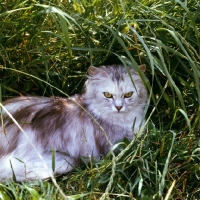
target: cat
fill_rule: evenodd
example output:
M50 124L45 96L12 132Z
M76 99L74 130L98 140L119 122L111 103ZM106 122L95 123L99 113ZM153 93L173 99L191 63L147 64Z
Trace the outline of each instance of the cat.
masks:
M129 67L128 70L122 65L110 65L97 67L91 66L88 70L88 78L82 93L68 98L26 97L19 97L8 100L3 103L0 132L0 181L12 180L14 176L17 181L26 181L49 178L51 174L62 174L73 170L77 164L80 157L91 157L98 159L109 151L115 142L121 140L125 137L132 140L139 129L141 122L148 95L147 91L138 73ZM52 148L55 155L55 168L52 168ZM139 69L143 72L146 70L143 64ZM19 123L14 122L9 113ZM45 169L44 162L47 167Z

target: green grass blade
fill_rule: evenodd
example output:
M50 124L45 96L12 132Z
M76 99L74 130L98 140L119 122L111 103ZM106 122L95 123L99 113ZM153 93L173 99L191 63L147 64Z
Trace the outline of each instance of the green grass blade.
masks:
M163 195L163 191L165 187L165 182L166 176L168 169L168 168L170 164L171 155L175 139L176 135L177 134L173 131L169 131L171 132L173 137L172 138L171 146L169 150L168 154L164 167L162 174L162 176L159 186L159 195L161 196Z

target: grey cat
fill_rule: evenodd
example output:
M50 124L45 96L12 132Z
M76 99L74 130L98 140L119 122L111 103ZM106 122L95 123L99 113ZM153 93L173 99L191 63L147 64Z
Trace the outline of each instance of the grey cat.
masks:
M140 127L142 118L148 95L144 85L140 77L137 72L130 68L128 73L125 67L121 65L111 65L113 66L90 67L88 70L89 75L84 88L83 93L69 98L24 97L13 98L4 102L2 108L2 125L0 128L0 180L3 181L13 178L13 173L15 174L17 181L33 180L39 178L44 179L48 178L51 174L62 174L71 171L77 164L79 157L92 157L99 159L101 155L105 155L111 148L115 141L123 139L125 137L132 140ZM55 155L55 172L52 171L52 148L54 149ZM141 71L145 72L145 67L141 66ZM14 122L9 113L18 123Z

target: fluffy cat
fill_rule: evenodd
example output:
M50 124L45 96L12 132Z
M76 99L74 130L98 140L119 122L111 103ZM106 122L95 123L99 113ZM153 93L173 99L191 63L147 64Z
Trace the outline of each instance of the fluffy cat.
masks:
M15 174L17 181L33 180L39 178L43 179L47 178L52 174L61 174L72 170L77 163L80 157L86 157L91 156L97 159L110 150L113 143L126 137L132 141L139 128L147 98L147 92L143 83L137 72L130 68L128 73L125 67L121 65L113 65L111 66L91 67L88 69L89 75L84 88L83 93L69 98L26 97L19 97L8 100L3 103L2 112L2 125L0 128L0 180L3 181L13 178L13 173ZM55 155L55 171L52 173L52 148L54 149ZM23 130L20 129L13 121L7 112L9 112L12 116L19 124ZM33 143L38 152L43 157L43 163L31 144ZM44 168L44 163L48 168L48 170ZM141 71L146 71L142 66ZM133 123L135 119L134 130ZM26 135L30 138L27 139Z

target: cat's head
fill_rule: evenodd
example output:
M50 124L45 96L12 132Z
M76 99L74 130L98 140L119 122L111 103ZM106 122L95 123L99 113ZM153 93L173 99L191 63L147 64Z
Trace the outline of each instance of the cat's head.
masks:
M130 68L128 70L124 66L120 65L112 65L110 66L102 66L97 68L92 66L88 70L89 75L86 84L85 92L83 96L86 104L87 104L89 109L94 115L98 117L107 119L110 117L113 119L121 117L130 115L139 108L143 108L146 102L147 98L147 92L143 83L140 77L137 72ZM145 66L143 65L139 68L143 73L145 70Z

